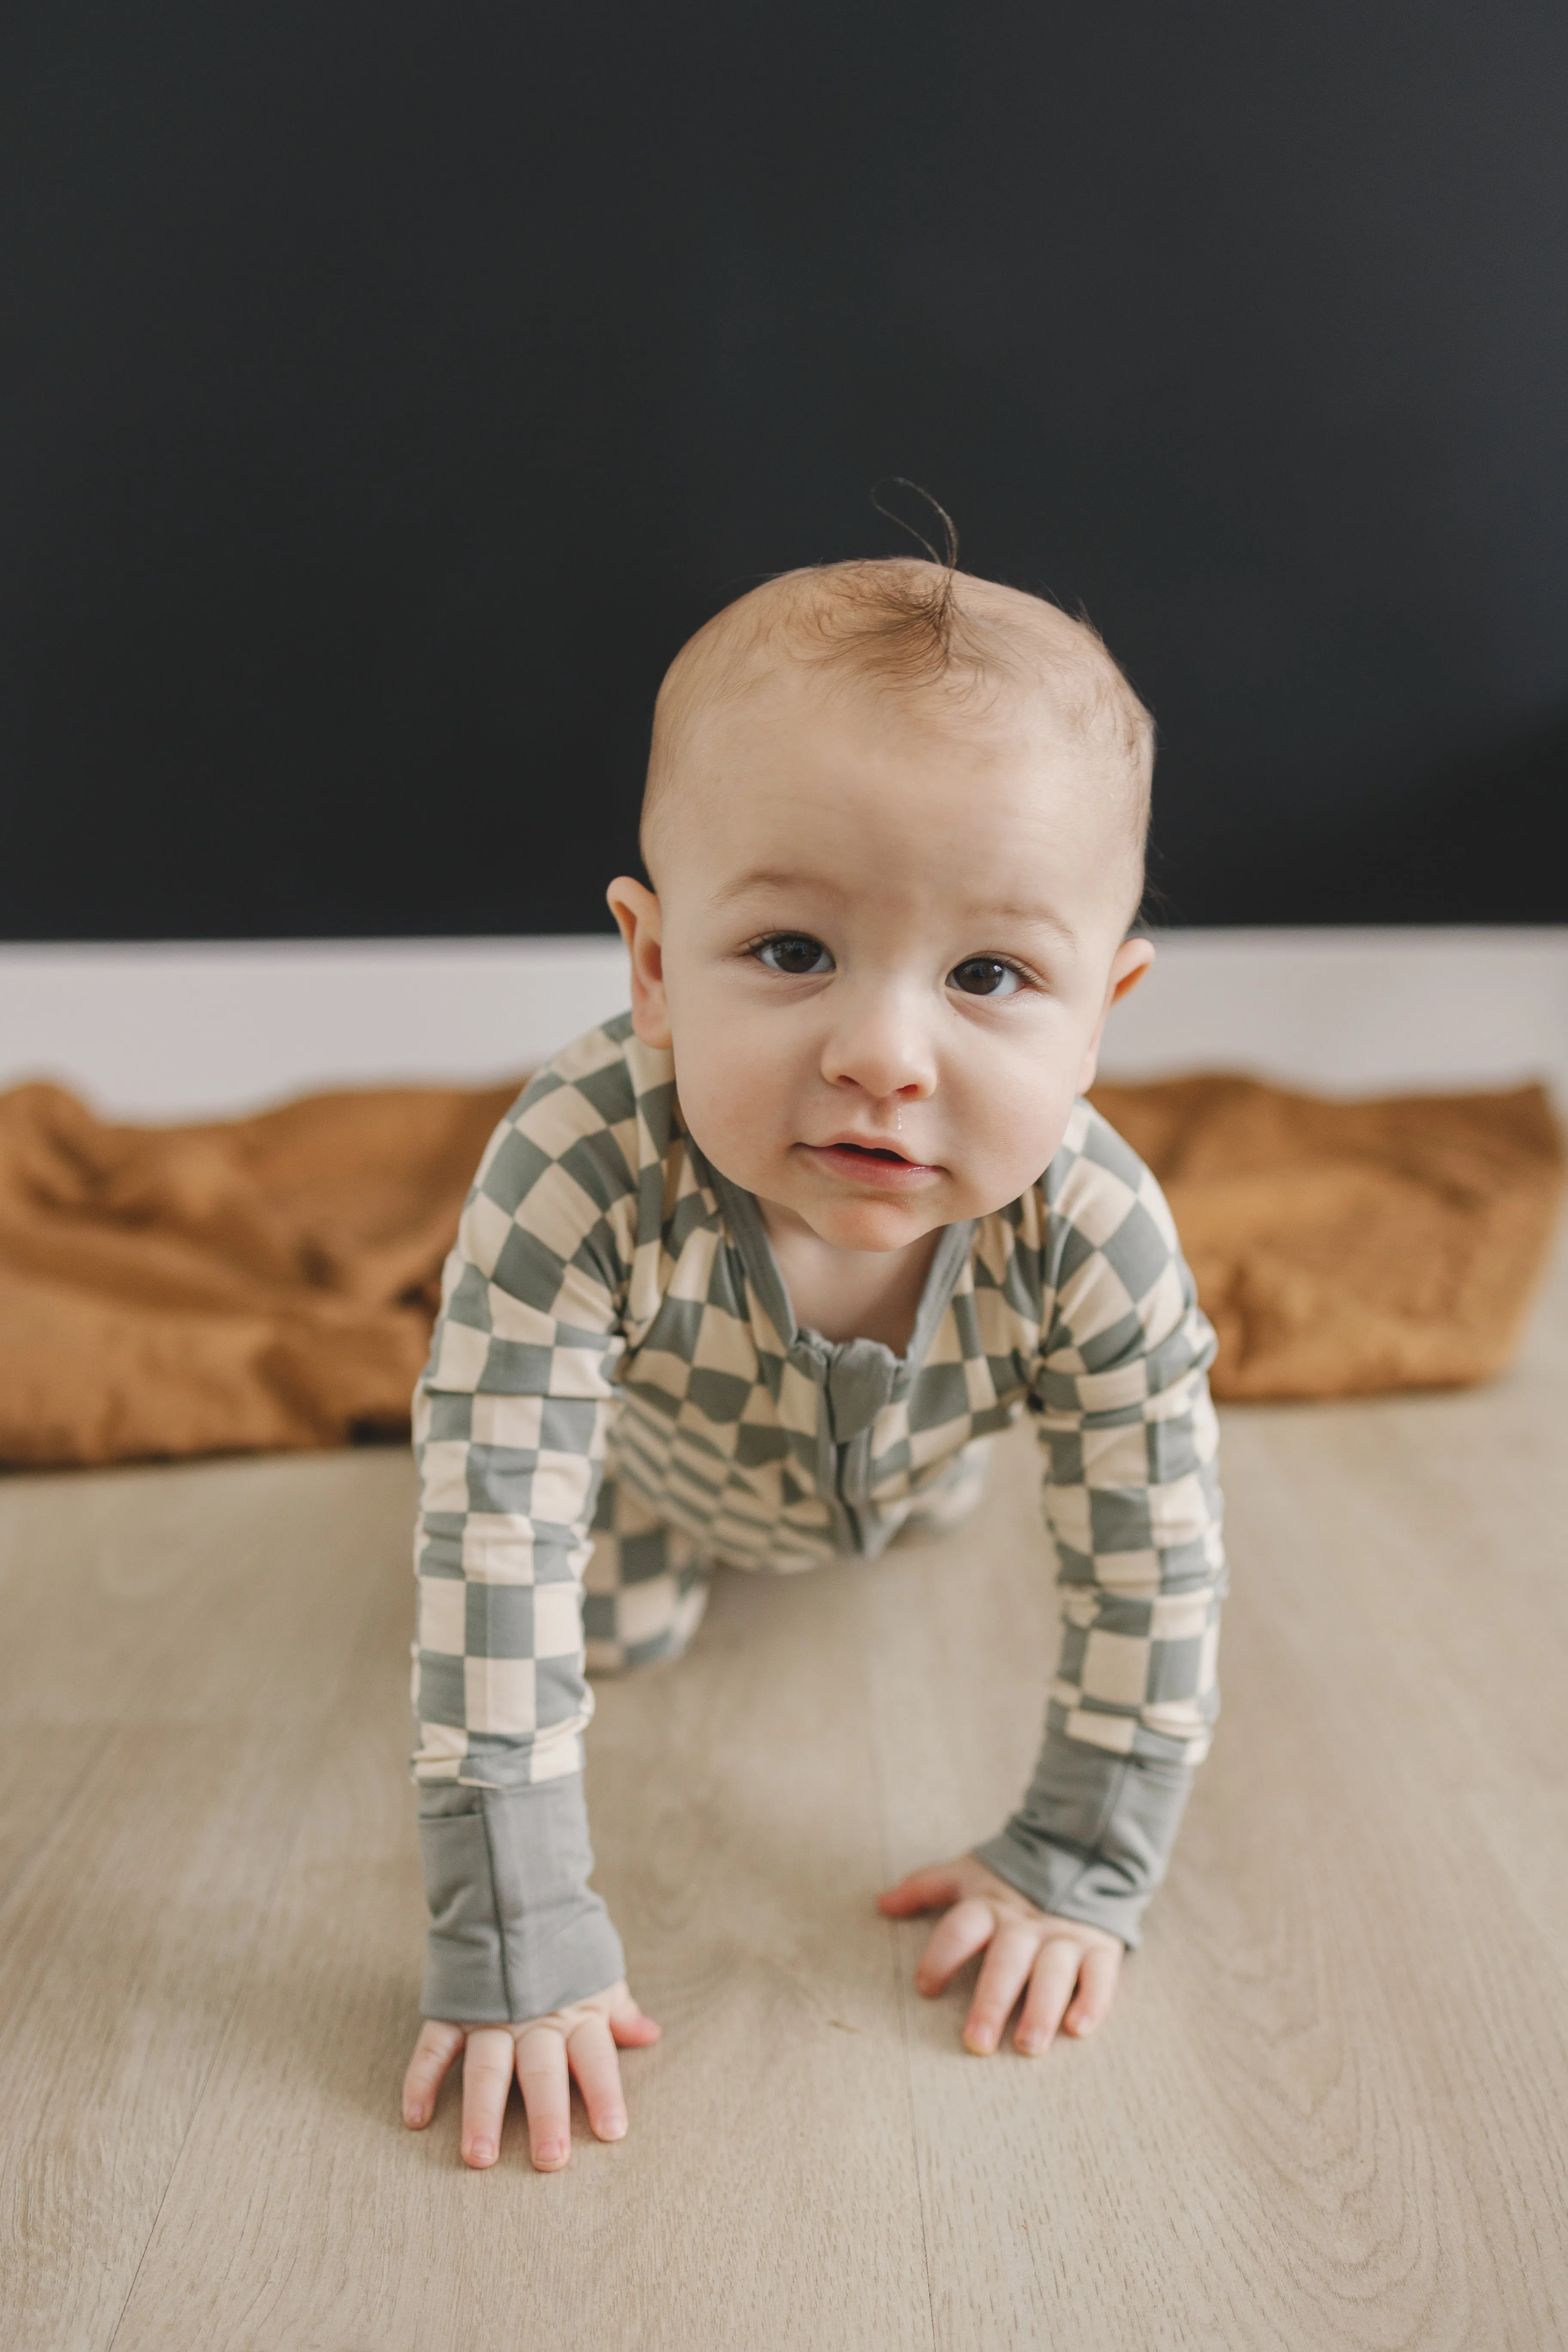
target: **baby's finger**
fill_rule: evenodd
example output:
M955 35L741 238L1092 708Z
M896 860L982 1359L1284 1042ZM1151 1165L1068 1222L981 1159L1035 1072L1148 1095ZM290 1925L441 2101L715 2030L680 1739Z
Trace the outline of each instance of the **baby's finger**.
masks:
M918 1990L929 1996L941 1992L959 1968L989 1941L996 1924L990 1906L976 1898L956 1904L934 1927L917 1966L914 1979Z
M494 2163L499 2153L502 2120L510 2084L513 2055L512 2035L505 2028L478 2027L468 2032L463 2069L462 2124L460 2144L463 2161L479 2169Z
M1073 1992L1084 1957L1084 1948L1069 1937L1055 1937L1043 1945L1034 1968L1015 2040L1016 2048L1025 2054L1035 2054L1047 2048L1058 2031L1064 2011Z
M412 2128L422 2128L429 2122L442 2082L466 2038L464 2028L438 2021L425 2021L405 2074L402 2096L403 2119Z
M635 2048L647 2046L660 2038L662 2027L645 2013L627 1990L609 2014L609 2026L615 2041L621 2047Z
M616 2140L626 2135L626 2116L616 2046L607 2018L592 2012L572 2030L566 2043L568 2063L580 2089L592 2129L600 2139Z
M1064 2021L1067 2030L1079 2036L1092 2032L1110 2010L1117 1985L1122 1956L1121 1948L1096 1945L1087 1949L1079 1973L1077 1993Z
M1040 1948L1037 1930L1004 1921L993 1937L979 1977L963 2031L963 2042L971 2051L984 2055L995 2048L1014 2006L1025 1986Z
M957 1874L951 1865L933 1865L909 1874L897 1886L878 1895L878 1908L887 1916L905 1916L955 1902L962 1892Z
M516 2069L527 2113L531 2162L537 2169L558 2169L569 2161L571 2150L570 2100L565 2044L559 2029L535 2025L519 2036L516 2052Z

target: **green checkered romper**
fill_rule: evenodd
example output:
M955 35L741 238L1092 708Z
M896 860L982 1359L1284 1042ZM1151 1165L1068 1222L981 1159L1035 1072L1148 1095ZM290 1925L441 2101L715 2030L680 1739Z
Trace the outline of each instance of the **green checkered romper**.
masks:
M425 2013L468 2022L524 2018L602 1989L625 1972L620 1940L595 1895L582 1791L582 1736L594 1710L587 1674L678 1653L696 1630L715 1566L789 1570L878 1552L904 1527L956 1519L977 1496L989 1438L1029 1408L1044 1453L1045 1518L1058 1559L1063 1632L1037 1769L1017 1812L977 1853L1041 1907L1111 1929L1130 1943L1168 1856L1193 1768L1205 1752L1217 1704L1215 1662L1225 1570L1206 1368L1214 1350L1162 1194L1138 1159L1084 1102L1040 1181L1005 1209L943 1231L905 1357L866 1339L835 1344L796 1326L756 1201L711 1168L679 1122L671 1056L641 1045L625 1015L575 1041L533 1080L491 1139L466 1205L415 1414L421 1485L415 1687L422 1844L432 1918Z

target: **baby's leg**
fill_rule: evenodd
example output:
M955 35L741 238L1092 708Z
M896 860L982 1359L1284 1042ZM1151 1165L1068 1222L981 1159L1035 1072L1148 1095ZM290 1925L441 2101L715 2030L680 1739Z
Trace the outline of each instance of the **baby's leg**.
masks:
M710 1570L696 1558L690 1538L664 1524L647 1504L606 1470L594 1522L594 1548L584 1579L584 1625L587 1671L603 1675L680 1654L690 1641L706 1607Z
M937 1539L968 1517L984 1496L994 1444L990 1436L973 1439L953 1457L944 1475L917 1496L894 1540L900 1543Z

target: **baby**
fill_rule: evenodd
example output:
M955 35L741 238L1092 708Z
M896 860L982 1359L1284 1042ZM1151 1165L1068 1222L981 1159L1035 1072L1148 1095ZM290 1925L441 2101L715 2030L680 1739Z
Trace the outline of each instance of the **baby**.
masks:
M916 1974L928 1995L984 1952L963 2035L972 2052L994 2051L1016 2007L1016 2048L1028 2053L1102 2021L1211 1732L1223 1563L1205 1369L1214 1350L1158 1187L1132 1153L1084 1102L1108 1012L1152 960L1128 928L1140 899L1152 747L1151 721L1092 631L1032 596L912 559L814 567L769 582L719 614L679 653L658 694L642 830L649 887L623 877L607 894L630 952L632 1012L572 1044L532 1082L490 1142L466 1208L416 1413L422 1482L415 1769L431 1922L422 2031L404 2084L405 2122L427 2124L446 2070L464 2049L462 2157L492 2163L515 2071L537 2168L570 2159L570 2072L601 2139L626 2129L617 2053L658 2037L627 1989L622 1944L591 1881L581 1741L594 1707L584 1674L676 1654L693 1636L715 1567L793 1569L879 1551L905 1528L951 1525L976 1498L991 1433L1036 1413L1062 1598L1063 1636L1037 1768L1016 1815L975 1851L916 1872L879 1899L889 1916L941 1910Z

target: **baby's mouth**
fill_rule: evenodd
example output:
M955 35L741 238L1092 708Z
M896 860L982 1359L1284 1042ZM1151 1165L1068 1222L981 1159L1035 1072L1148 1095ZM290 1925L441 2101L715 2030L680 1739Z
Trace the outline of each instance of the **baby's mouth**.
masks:
M824 1144L804 1146L805 1150L816 1164L829 1168L841 1178L883 1187L916 1184L935 1175L938 1170L906 1154L893 1143L866 1141L842 1137Z

